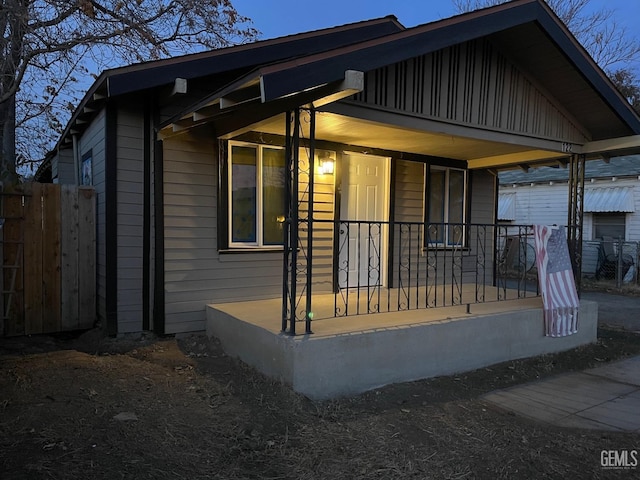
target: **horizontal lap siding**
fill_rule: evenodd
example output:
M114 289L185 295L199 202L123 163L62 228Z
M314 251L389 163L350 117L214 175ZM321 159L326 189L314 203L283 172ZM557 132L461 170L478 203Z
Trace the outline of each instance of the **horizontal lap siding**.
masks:
M511 186L501 186L500 192L515 192L516 211L514 224L525 225L533 224L560 225L566 225L568 216L568 186L566 181L557 183L553 185L521 185L515 188Z
M55 161L52 162L52 175L53 183L64 184L75 184L76 182L75 170L73 154L73 149L68 149L59 151Z
M81 159L88 151L92 152L92 164L93 184L96 194L96 220L97 284L97 296L96 301L97 317L102 325L106 325L106 267L105 244L105 143L106 118L104 109L102 109L87 128L80 139L79 146ZM72 170L73 178L60 178L61 171L59 169L59 183L75 183L75 175Z
M403 225L395 224L393 234L393 266L391 282L392 286L404 288L417 286L450 283L453 279L490 284L492 280L493 229L489 228L485 231L475 226L467 228L467 248L455 253L462 256L461 264L452 264L452 250L423 250L423 228L418 225ZM424 213L424 167L422 163L400 160L396 164L395 203L394 221L399 223L404 222L422 222ZM486 171L471 171L469 175L469 224L494 224L494 200L495 196L494 177ZM479 252L484 269L477 265Z
M475 224L495 224L495 209L497 196L495 176L485 170L471 170L469 174L470 196L470 203L469 207L470 223ZM478 271L477 283L491 284L493 280L493 269L494 229L488 229L484 232L481 228L473 227L468 236L469 255L467 264L464 269L468 272L473 267L478 255L485 268L483 271ZM476 273L465 273L465 280L476 281Z
M117 247L118 264L117 277L117 297L118 333L137 332L143 329L142 295L143 261L143 213L144 131L143 106L128 106L119 109L117 119Z
M190 135L185 135L172 139L167 139L163 143L164 211L165 316L165 332L172 333L205 329L205 305L211 302L222 277L218 272L220 264L216 247L217 218L216 214L217 174L214 139L196 138Z
M333 291L333 224L328 222L334 221L334 175L328 175L314 174L314 217L313 238L312 275L313 293L324 293ZM299 210L300 218L308 218L308 174L300 175L300 203ZM305 226L299 233L300 237L300 252L307 252L307 231ZM305 256L299 256L299 264L306 267L306 260ZM301 282L297 288L300 293L305 276L299 276ZM301 159L306 157L301 152Z
M393 267L391 285L398 288L418 285L424 285L426 260L422 255L422 245L424 228L420 225L396 225L393 232ZM424 222L424 192L425 184L424 177L425 165L421 163L401 160L396 160L395 203L394 221L399 222Z
M218 209L217 188L218 174L216 141L204 137L186 135L164 141L164 223L165 245L165 293L166 333L175 333L205 329L205 305L211 303L235 302L278 297L282 296L282 252L219 253L217 233ZM330 290L332 285L332 225L317 222L314 229L314 284L321 290ZM316 218L333 220L333 177L317 175L314 198ZM306 215L307 206L302 202L301 213ZM305 192L307 185L303 179L300 190ZM306 246L306 232L301 232L302 241Z
M282 253L219 254L217 250L217 167L214 141L203 139L190 139L177 142L165 141L165 287L166 331L169 333L204 329L205 305L209 303L239 301L277 296L282 291Z

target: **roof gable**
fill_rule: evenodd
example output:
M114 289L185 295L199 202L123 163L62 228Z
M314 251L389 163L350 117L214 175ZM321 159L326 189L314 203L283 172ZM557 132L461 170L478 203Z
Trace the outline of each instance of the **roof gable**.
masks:
M377 19L262 41L190 55L130 66L107 72L109 97L153 87L173 82L176 77L188 79L211 75L318 53L333 50L347 45L385 36L404 30L403 26L392 16Z
M307 55L314 54L398 32L405 29L393 15L375 19L293 35L199 53L131 65L103 71L87 92L72 115L58 143L58 148L69 137L71 129L82 130L96 108L91 105L106 98L145 90L172 83L178 78L194 79L234 71L246 71L256 66Z
M346 70L370 71L466 42L484 37L511 55L513 62L521 62L525 69L559 100L575 118L579 118L593 140L636 134L640 133L640 119L602 71L542 0L517 0L504 4L416 27L382 37L308 56L261 67L234 82L234 89L260 82L263 102L285 97L342 79ZM554 77L548 67L541 76L545 57L552 55L556 69L561 68L563 75ZM519 58L515 49L509 49L509 44L531 49L524 58ZM209 100L217 98L215 93ZM530 41L533 34L535 42Z
M405 112L427 118L437 119L471 127L486 128L564 142L583 144L591 139L588 131L580 128L580 122L565 110L559 101L538 85L532 77L507 58L486 37L462 43L365 73L365 89L354 96L352 102Z

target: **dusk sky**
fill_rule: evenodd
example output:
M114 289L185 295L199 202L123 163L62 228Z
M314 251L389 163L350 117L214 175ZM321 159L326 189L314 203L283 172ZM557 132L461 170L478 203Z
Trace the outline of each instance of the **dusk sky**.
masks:
M404 26L410 27L452 16L457 13L451 0L366 0L328 0L312 1L290 0L234 0L233 4L240 13L251 18L256 28L262 32L261 39L266 39L323 28L394 14ZM595 9L605 8L613 10L616 21L625 26L631 35L640 36L640 0L591 0L590 6ZM640 67L640 58L637 63Z

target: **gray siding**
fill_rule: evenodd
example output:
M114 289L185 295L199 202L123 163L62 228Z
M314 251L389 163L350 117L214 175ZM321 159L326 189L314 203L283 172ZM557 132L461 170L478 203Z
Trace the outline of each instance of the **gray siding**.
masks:
M491 225L497 222L495 217L497 196L495 176L485 170L473 170L469 172L470 184L470 222L476 224ZM469 273L469 270L473 270L473 263L478 259L486 265L482 277L478 277L477 281L490 285L493 277L493 257L488 257L494 249L494 228L484 230L480 227L472 227L469 242L471 256L467 260L465 280L476 282L476 272ZM485 262L483 258L489 258Z
M67 149L65 150L60 150L55 158L52 162L52 175L53 183L62 184L75 184L76 180L73 153L73 149Z
M489 253L493 251L493 231L491 227L485 230L476 226L467 227L467 243L465 248L454 255L462 255L462 261L453 263L454 252L450 249L438 250L424 249L424 228L418 225L396 225L393 232L394 247L393 252L391 286L403 289L416 286L451 283L454 279L491 284L492 278L492 266L491 259L482 255L478 257L482 250ZM395 202L394 222L422 222L424 217L425 193L424 164L410 161L398 160L396 164ZM471 224L494 224L494 200L495 196L494 177L486 171L473 171L469 173L468 192L469 217L466 221ZM479 258L484 270L478 265Z
M172 333L202 330L205 326L205 305L211 303L234 302L278 297L282 295L282 252L219 252L217 235L218 207L217 190L218 173L216 141L212 138L188 134L164 140L165 304L167 333ZM314 283L317 291L330 290L332 285L332 224L317 223L314 230ZM318 177L314 196L316 219L333 220L333 179ZM301 213L306 215L306 181L301 177ZM306 242L306 232L301 232L302 242Z
M471 193L470 214L472 223L491 224L495 223L495 209L497 198L497 193L495 187L495 178L492 174L485 170L473 170L469 172L470 177Z
M333 291L333 229L334 211L334 200L335 194L334 175L326 175L314 174L314 207L313 246L313 261L312 265L313 289L315 293L329 292ZM301 174L300 179L300 201L299 208L300 218L308 218L308 174ZM308 237L306 228L300 228L300 252L307 252L307 241ZM306 169L307 156L305 148L300 150L300 158L302 168ZM300 261L306 268L306 260L303 256ZM300 284L298 290L299 292L304 285ZM305 278L303 275L300 279L304 282Z
M584 130L558 106L560 102L547 96L515 65L507 60L485 40L476 40L365 73L365 90L354 97L356 101L430 118L450 121L469 126L480 126L503 132L515 132L548 139L583 144L588 138Z
M164 140L164 200L165 331L171 333L199 330L204 329L205 305L216 297L224 298L226 288L228 296L233 297L234 287L241 287L241 279L230 280L220 273L227 266L217 252L217 211L217 167L215 161L215 139L188 134ZM230 265L239 264L239 269L225 276L245 274L250 279L252 264L231 261Z
M105 109L102 109L83 134L79 142L80 156L92 150L92 162L93 184L96 193L97 205L96 223L97 277L97 315L102 325L106 325L106 269L105 242L105 133L106 123ZM60 183L73 183L74 179L67 182L60 181Z
M144 163L143 108L134 104L128 103L118 109L116 132L117 138L117 147L116 151L117 163L117 255L118 259L117 278L117 313L119 333L136 332L141 331L143 318L142 309L143 245L143 169Z
M393 253L391 286L400 288L417 284L424 285L426 274L426 262L422 255L422 249L424 238L424 229L423 225L406 224L404 225L396 225L393 230ZM394 221L399 222L411 222L422 223L424 219L425 164L416 162L401 160L396 160L396 171Z

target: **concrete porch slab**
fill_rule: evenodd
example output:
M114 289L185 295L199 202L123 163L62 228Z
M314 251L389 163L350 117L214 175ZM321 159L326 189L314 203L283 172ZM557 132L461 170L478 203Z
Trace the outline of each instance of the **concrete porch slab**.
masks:
M561 338L552 338L543 336L543 321L540 297L527 299L472 305L470 315L464 306L437 308L326 319L312 322L313 334L292 336L280 332L281 299L211 305L207 306L207 334L218 338L229 355L236 357L267 375L291 385L293 389L313 399L326 399L355 394L389 384L463 372L509 360L566 350L596 341L597 323L597 304L583 301L580 308L580 326L577 334ZM298 331L305 331L301 323Z

